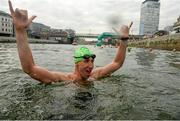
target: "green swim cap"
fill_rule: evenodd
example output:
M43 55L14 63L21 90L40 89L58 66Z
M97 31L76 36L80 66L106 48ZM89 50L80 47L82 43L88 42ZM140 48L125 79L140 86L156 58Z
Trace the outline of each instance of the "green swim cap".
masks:
M83 60L83 56L85 55L89 55L90 56L94 54L86 47L81 47L79 48L76 50L75 49L74 58L74 62L77 63Z

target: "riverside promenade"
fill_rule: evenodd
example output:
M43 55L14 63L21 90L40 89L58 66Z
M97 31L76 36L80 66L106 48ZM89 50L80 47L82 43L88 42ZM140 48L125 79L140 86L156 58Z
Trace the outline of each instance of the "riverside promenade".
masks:
M28 38L29 43L43 44L59 44L58 41L50 40L36 39L34 39ZM15 43L16 42L16 38L14 37L0 37L0 43Z
M180 51L180 33L177 34L169 35L167 35L158 37L146 39L140 40L130 41L128 45L128 46L132 47L147 48L161 49L164 50L171 50L175 49L176 51Z

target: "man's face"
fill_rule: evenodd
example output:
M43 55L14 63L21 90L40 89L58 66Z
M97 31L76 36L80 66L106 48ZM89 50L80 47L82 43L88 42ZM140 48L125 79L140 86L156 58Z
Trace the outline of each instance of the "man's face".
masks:
M88 76L90 76L92 71L94 67L94 59L92 58L87 58L89 59L84 59L80 62L77 64L79 72L82 77L86 79L90 77Z

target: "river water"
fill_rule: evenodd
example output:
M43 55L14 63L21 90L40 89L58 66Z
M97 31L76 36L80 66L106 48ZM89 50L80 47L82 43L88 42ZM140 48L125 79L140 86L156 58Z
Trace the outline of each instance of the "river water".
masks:
M38 119L44 119L48 120L57 119L94 119L108 120L112 119L116 120L121 119L180 119L180 52L173 52L161 50L154 50L150 53L147 49L132 48L131 52L128 52L123 67L117 71L111 76L94 82L94 86L90 88L79 87L73 84L65 84L64 82L47 85L41 84L22 72L17 52L16 44L0 44L0 119L15 119L19 120ZM50 45L46 44L31 44L35 62L39 65L54 71L61 71L70 72L74 69L73 56L74 49L78 46L54 44ZM114 56L115 56L116 48L109 48L107 47L102 49L92 46L88 46L97 56L95 62L96 68L110 63Z

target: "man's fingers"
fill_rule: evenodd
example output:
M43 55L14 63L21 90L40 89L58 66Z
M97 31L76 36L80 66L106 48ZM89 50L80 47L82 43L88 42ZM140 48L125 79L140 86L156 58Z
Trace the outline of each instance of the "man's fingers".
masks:
M28 19L32 22L37 16L33 15L35 16L30 17L30 19Z
M31 16L28 21L29 25L37 16Z
M20 16L21 14L20 9L18 8L16 8L14 14L16 16Z
M12 16L14 16L14 10L12 6L12 4L10 0L8 0L9 5L9 9L11 13Z
M133 23L132 21L129 26L129 29L132 27Z
M28 14L27 10L19 10L22 15L28 16Z

